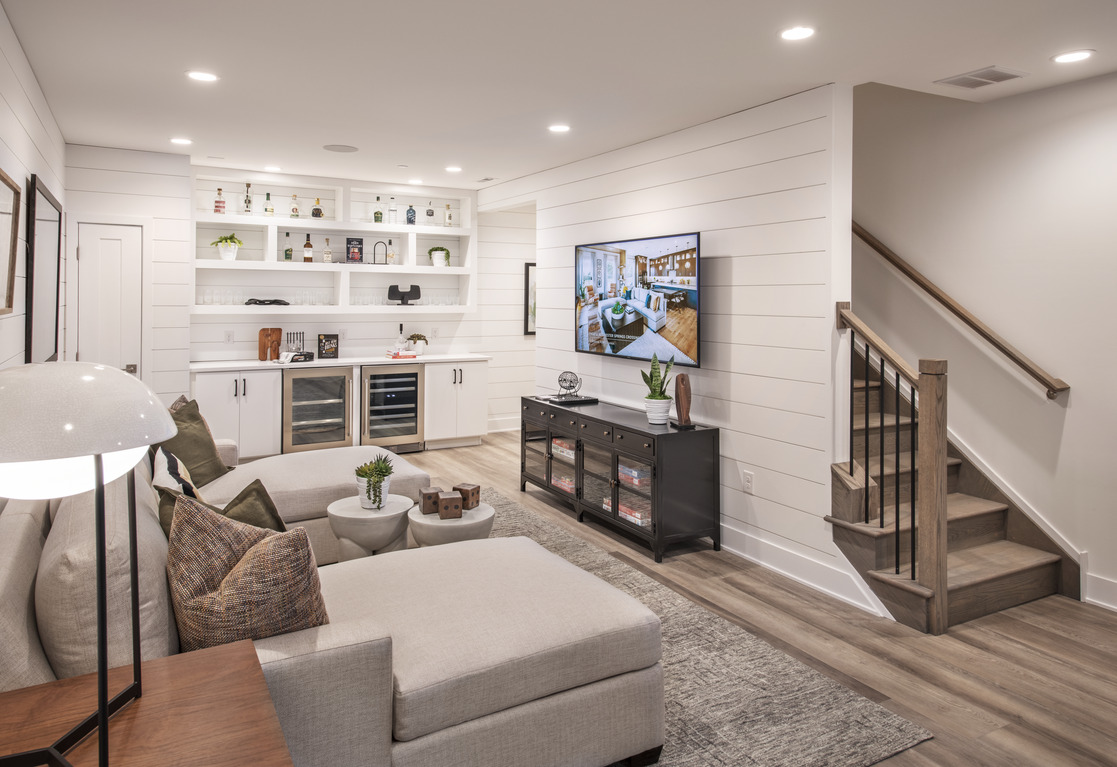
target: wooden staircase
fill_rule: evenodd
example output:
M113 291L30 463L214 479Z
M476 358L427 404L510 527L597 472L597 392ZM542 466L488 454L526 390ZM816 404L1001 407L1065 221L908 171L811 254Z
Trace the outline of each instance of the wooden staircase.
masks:
M889 377L882 382L878 366L868 366L869 378L854 379L851 409L853 472L849 462L832 465L833 490L831 522L834 541L898 621L924 632L932 632L1055 593L1079 599L1079 566L951 444L946 445L945 524L945 622L934 618L935 589L912 578L912 532L914 523L917 545L933 538L920 533L919 515L911 513L913 498L918 504L919 470L918 444L919 418L904 391L898 399ZM866 371L863 355L851 362L853 371ZM926 567L919 555L915 566Z

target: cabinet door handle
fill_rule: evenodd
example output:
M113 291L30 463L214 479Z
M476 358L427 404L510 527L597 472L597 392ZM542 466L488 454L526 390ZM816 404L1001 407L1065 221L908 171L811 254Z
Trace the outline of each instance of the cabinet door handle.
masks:
M238 388L239 384L239 380L235 379L234 380L234 398L237 398L239 395L239 390Z
M453 379L452 383L456 385L458 382L458 373L457 369L453 369Z
M246 378L242 378L242 383L241 392L243 396L247 396L247 389Z
M464 370L461 368L458 369L459 377L459 383L464 384Z

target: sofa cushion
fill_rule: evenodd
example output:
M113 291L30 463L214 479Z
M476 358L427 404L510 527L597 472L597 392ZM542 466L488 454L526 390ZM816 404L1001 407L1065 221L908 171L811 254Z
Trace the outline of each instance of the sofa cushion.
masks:
M166 566L182 649L188 651L245 639L258 639L329 623L319 584L317 568L305 531L300 529L278 533L228 519L190 498L179 497L171 527Z
M96 563L94 493L90 492L61 499L39 562L35 591L35 606L41 642L56 676L63 678L96 671ZM156 495L144 460L136 468L138 574L140 589L141 656L145 659L167 656L178 651L178 640L165 573L167 542L158 523ZM130 475L126 474L105 487L106 523L106 547L109 667L132 663L127 483Z
M53 681L55 676L42 648L36 622L34 594L37 568L50 526L49 501L11 501L6 502L0 515L0 629L0 692Z
M372 446L360 446L308 451L268 457L244 464L199 489L207 503L224 506L254 480L262 480L283 521L289 525L293 522L326 517L326 507L333 501L356 495L355 468L383 454L391 456L395 470L392 476L391 492L419 501L421 488L429 485L429 475L383 448Z
M169 537L176 504L179 497L193 498L212 511L235 521L278 532L283 532L287 530L263 484L258 480L254 480L223 508L208 504L194 496L172 489L156 487L160 494L159 509L160 524L165 534Z
M202 486L225 474L228 470L220 458L211 433L199 410L197 402L192 400L172 410L171 415L178 429L178 434L160 445L176 456L184 463L197 485Z
M393 635L394 738L406 741L530 701L619 674L652 666L660 660L660 629L658 617L638 601L525 538L497 538L396 552L332 565L320 571L324 599L335 624L373 614Z

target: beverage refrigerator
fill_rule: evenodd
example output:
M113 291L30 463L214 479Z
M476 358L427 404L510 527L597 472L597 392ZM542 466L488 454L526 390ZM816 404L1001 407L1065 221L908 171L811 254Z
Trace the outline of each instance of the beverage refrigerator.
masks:
M423 366L418 364L381 364L361 367L362 387L362 409L361 444L386 447L397 453L423 450Z
M346 367L296 368L283 370L283 437L282 448L284 453L347 446L353 443L351 426L353 369Z

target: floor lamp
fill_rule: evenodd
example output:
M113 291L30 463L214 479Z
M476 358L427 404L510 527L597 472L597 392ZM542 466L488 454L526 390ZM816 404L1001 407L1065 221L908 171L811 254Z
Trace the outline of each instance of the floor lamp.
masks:
M96 539L98 710L48 747L0 757L0 767L69 766L64 754L93 732L98 732L100 767L108 767L108 722L113 713L142 694L140 679L140 643L135 490L133 470L150 445L168 440L178 430L167 410L152 391L137 378L115 368L80 362L55 362L17 366L0 371L0 418L5 438L0 445L0 497L12 499L50 499L94 491ZM110 701L107 688L108 679L105 484L129 473L128 487L133 668L133 682Z

